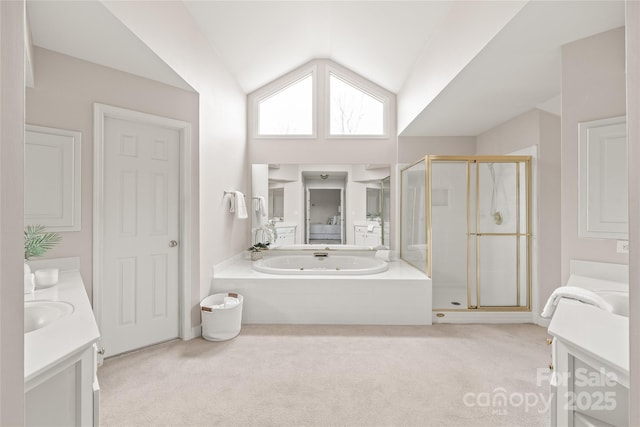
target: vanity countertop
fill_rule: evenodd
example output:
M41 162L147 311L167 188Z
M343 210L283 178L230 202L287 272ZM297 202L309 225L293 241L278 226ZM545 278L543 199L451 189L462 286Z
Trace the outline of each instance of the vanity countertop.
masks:
M51 300L68 302L74 306L74 312L40 329L24 334L24 375L25 383L33 379L53 366L98 341L100 336L92 309L79 271L75 270L60 271L58 284L50 288L38 290L23 297L25 301Z
M579 349L591 357L600 362L613 367L628 376L629 370L629 318L611 313L591 305L568 299L561 299L559 302L548 329L550 334Z

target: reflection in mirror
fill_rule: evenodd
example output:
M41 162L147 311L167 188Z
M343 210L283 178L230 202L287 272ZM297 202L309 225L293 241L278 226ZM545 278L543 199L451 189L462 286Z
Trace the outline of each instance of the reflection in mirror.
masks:
M269 220L274 221L283 221L284 213L284 188L270 188L268 191L268 204Z
M353 245L375 248L383 246L388 247L389 238L390 188L390 169L387 165L272 164L253 164L252 169L252 243L269 241L275 246L310 244ZM266 204L263 211L259 208L261 203Z

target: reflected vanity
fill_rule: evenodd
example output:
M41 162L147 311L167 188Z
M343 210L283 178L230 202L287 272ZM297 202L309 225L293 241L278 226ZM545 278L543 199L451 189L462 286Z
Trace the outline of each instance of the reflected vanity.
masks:
M366 165L362 164L344 165L316 164L253 164L252 169L252 243L264 242L268 239L274 243L273 247L306 244L353 245L370 248L388 247L390 239L389 229L390 199L390 165Z

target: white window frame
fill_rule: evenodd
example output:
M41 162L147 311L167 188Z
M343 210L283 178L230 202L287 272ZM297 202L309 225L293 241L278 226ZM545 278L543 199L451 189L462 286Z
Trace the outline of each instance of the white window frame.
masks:
M326 64L324 78L325 86L325 99L324 126L326 139L389 139L389 134L390 100L388 96L383 95L375 86L365 79L354 73L335 65ZM330 77L332 74L341 80L377 100L383 103L383 130L382 134L359 134L355 135L349 134L331 134L330 128L331 122L331 108Z
M302 143L316 141L320 143L328 141L359 141L368 140L373 142L393 140L396 124L395 119L396 107L394 94L350 70L328 59L316 59L269 83L249 94L247 99L248 111L248 121L247 130L250 141L298 141ZM360 135L330 135L330 74L332 74L383 103L383 133L379 135L364 134ZM259 110L260 102L276 94L309 75L312 74L312 135L259 135Z
M317 91L318 69L316 63L310 66L302 67L264 86L249 96L249 104L251 108L249 117L252 137L257 140L290 139L317 139ZM259 107L261 102L295 84L310 75L312 76L312 132L310 135L300 134L260 135L259 131L259 120L260 122Z

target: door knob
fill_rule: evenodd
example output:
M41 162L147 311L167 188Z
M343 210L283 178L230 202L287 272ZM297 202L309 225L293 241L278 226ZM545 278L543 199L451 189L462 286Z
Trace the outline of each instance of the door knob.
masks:
M171 240L169 243L169 247L176 247L178 244L179 243L175 240Z

